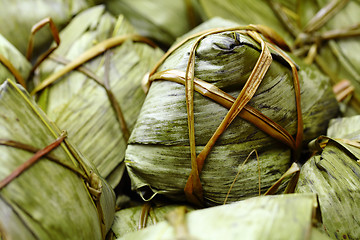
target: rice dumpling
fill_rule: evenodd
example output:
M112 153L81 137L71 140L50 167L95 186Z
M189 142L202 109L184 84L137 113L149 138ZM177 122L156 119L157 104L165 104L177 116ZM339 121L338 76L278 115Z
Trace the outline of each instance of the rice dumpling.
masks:
M360 21L359 17L360 5L358 1L338 0L296 1L273 0L259 1L228 0L220 2L211 0L207 1L199 0L201 6L203 19L207 19L218 16L230 19L241 24L263 24L276 30L291 46L292 52L303 57L307 63L316 62L323 72L330 77L333 86L345 79L349 80L355 89L353 96L349 103L350 107L348 112L344 110L344 115L353 115L360 112L360 80L359 59L356 54L360 49L359 38L360 40Z
M311 239L322 240L329 239L326 235L317 230L313 225L321 221L321 216L318 210L319 208L316 196L312 194L285 194L287 195L257 197L238 202L231 204L194 211L186 214L182 211L177 211L167 216L167 220L139 231L127 234L117 239L142 239L146 240L169 239L195 239L199 240L226 239L230 240L235 239L247 239L256 240L269 239L286 240L290 239L299 240Z
M120 1L114 0L107 0L106 5L109 12L116 16L122 13L131 22L141 35L151 38L165 46L170 46L176 39L178 37L186 33L198 24L199 20L197 9L196 1L192 0L171 0L173 1L155 0L150 1L144 0L133 1L131 0L124 0Z
M110 228L114 218L115 196L111 188L100 176L93 164L81 155L79 151L70 142L65 133L60 131L47 117L23 88L10 80L3 83L0 88L0 151L1 155L0 164L0 236L5 239L103 239Z
M114 233L116 237L121 237L128 233L136 231L156 224L165 220L167 215L168 214L178 208L185 208L186 212L189 212L195 209L192 207L187 205L173 204L168 204L162 203L158 204L146 203L145 204L120 210L115 213L115 217L114 222L111 228Z
M309 48L318 54L312 57L310 50L307 56L309 59L314 58L315 61L331 78L334 85L344 79L349 80L354 88L353 98L351 99L350 104L359 114L360 112L360 60L356 53L360 51L360 17L359 19L360 4L358 1L335 0L331 1L302 1L298 8L299 21L302 27L301 32L296 38L297 47L304 49Z
M251 0L225 0L221 1L211 0L198 0L199 4L199 11L203 20L208 20L215 17L219 17L227 19L235 22L242 25L257 24L265 25L272 28L280 35L290 44L292 43L293 39L289 31L284 26L281 21L271 7L268 0L259 0L255 1ZM291 2L290 0L285 2Z
M71 19L75 15L87 8L101 2L101 0L80 0L76 1L66 0L58 0L46 1L48 0L30 1L14 0L10 2L5 0L0 0L0 20L3 24L0 25L0 33L9 41L24 55L26 54L29 38L33 25L37 23L41 20L47 17L52 17L52 18L59 29L63 28ZM43 29L37 35L35 41L35 51L40 52L51 43L52 39L50 31Z
M133 127L145 97L141 87L141 81L145 73L149 71L151 66L162 56L163 52L156 48L140 41L147 41L138 34L122 15L116 19L106 12L104 6L97 6L87 10L76 16L68 26L60 33L61 45L50 55L49 59L45 60L36 71L35 81L39 83L33 92L39 96L38 101L50 118L58 124L62 129L66 129L82 153L94 162L101 174L114 187L119 183L124 169L123 159L129 133ZM83 56L94 56L82 62ZM113 44L111 48L105 45L109 43ZM75 66L82 66L74 70Z
M298 151L303 133L305 142L326 131L327 122L337 114L338 106L331 89L328 78L323 75L313 66L307 66L299 61L300 69L298 73L301 89L296 85L297 73L296 66L289 57L275 47L265 42L252 31L246 31L244 26L236 28L237 24L228 22L218 18L206 23L207 28L213 23L217 27L222 23L234 30L218 29L203 34L201 25L193 31L201 33L194 37L189 37L179 42L167 53L150 78L151 85L140 114L130 138L125 158L126 166L132 181L132 188L142 195L146 192L151 195L162 194L179 201L189 197L184 190L193 179L190 174L196 174L194 160L202 164L199 171L201 183L197 185L203 188L203 204L208 205L215 205L223 203L226 197L231 202L255 196L260 192L264 192L292 165L291 150ZM238 102L236 97L241 96L242 88L258 85L258 90L248 90L254 94L246 106L235 115L228 116ZM190 124L189 104L187 87L191 87L191 83L187 84L185 79L190 79L189 72L194 73L193 113L194 125ZM270 47L267 56L273 59L267 70L257 67L258 58L265 56L264 46ZM254 72L265 75L261 82L248 84L247 79L253 80ZM240 174L228 195L231 185L238 173ZM191 53L193 57L194 69L190 70ZM245 161L248 156L255 149L259 155L253 154ZM226 130L220 134L216 131L221 127ZM300 109L300 91L302 114ZM256 26L249 26L253 31Z
M313 144L314 148L318 152L313 156L304 164L300 173L299 181L295 191L301 193L316 193L319 197L320 206L323 219L324 229L331 238L336 239L360 239L360 221L359 216L360 200L359 182L360 168L359 164L360 156L360 133L359 116L331 120L327 135L330 137L319 137Z

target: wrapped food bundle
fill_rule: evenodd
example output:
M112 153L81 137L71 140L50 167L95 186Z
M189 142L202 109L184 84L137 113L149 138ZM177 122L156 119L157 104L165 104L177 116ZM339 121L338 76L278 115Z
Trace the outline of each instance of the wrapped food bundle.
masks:
M226 0L222 1L210 0L198 0L199 4L199 11L203 20L208 20L215 17L220 17L228 19L238 23L242 25L255 24L259 24L267 26L272 28L280 35L289 43L292 43L293 39L291 34L278 17L276 13L271 6L268 0L259 0L255 1L251 0ZM292 1L283 1L287 4L292 4Z
M65 0L56 0L48 1L44 0L32 1L27 1L15 0L10 3L5 0L0 1L0 21L7 24L0 24L0 33L9 41L24 55L26 54L30 34L33 26L41 20L48 17L52 18L59 29L63 28L72 18L75 15L83 10L102 1L96 0L81 0L77 1ZM42 50L45 48L51 43L52 39L50 31L45 30L41 30L35 40L35 50ZM31 9L31 14L28 13Z
M324 229L331 238L336 239L358 239L360 238L359 199L360 195L359 184L360 168L359 164L360 154L360 133L359 116L349 117L350 118L335 119L330 122L330 126L327 133L328 137L320 137L314 142L313 146L317 153L313 156L303 165L295 191L301 193L316 193L319 197L320 206L323 219Z
M292 162L291 151L298 151L302 142L302 133L305 140L309 140L326 131L327 121L336 115L338 107L327 78L314 67L300 66L299 79L295 64L281 51L263 40L256 31L266 30L252 26L239 28L233 23L219 19L215 19L211 22L204 23L206 27L224 25L232 28L218 29L188 37L173 47L164 57L150 75L151 86L134 129L131 135L126 153L126 164L132 183L132 188L137 191L146 199L158 194L163 194L173 199L182 200L186 198L193 203L209 205L222 204L226 198L231 202L255 196L272 186L288 168ZM259 158L255 154L248 156L255 149ZM276 36L269 32L264 32L265 35ZM194 32L203 30L199 27Z
M163 45L169 47L176 39L176 38L184 34L193 28L199 22L196 1L192 0L171 0L173 1L155 0L150 1L144 0L136 0L138 1L126 0L119 1L115 0L107 0L105 3L109 12L110 12L116 16L122 13L131 22L141 35L151 38Z
M278 196L265 196L249 199L235 203L201 210L193 211L187 214L181 209L176 210L167 216L167 220L139 231L127 234L116 239L146 239L150 240L163 239L195 239L199 240L218 239L272 239L283 240L291 239L298 240L312 239L321 240L329 239L326 235L320 232L314 225L321 220L318 203L315 195L309 194L289 194Z
M49 117L57 123L62 129L66 129L68 133L83 154L93 161L102 176L114 187L119 183L124 169L123 160L127 141L143 102L145 95L141 87L141 81L143 76L164 53L157 48L148 40L138 35L124 17L120 16L116 19L106 12L104 6L97 6L87 10L76 16L70 24L60 33L61 45L37 69L35 79L39 83L32 93L38 94L38 101Z
M193 207L188 205L172 204L161 203L157 204L147 203L143 203L145 204L128 208L117 211L115 214L114 222L111 228L114 233L115 237L121 237L127 234L156 224L160 222L165 221L167 216L173 211L179 208L183 209L187 212L193 211L194 209Z
M354 115L360 113L360 61L356 53L360 50L360 32L359 17L360 5L358 1L338 0L296 1L287 1L279 0L261 1L262 5L257 1L229 0L220 2L211 0L207 1L200 0L203 19L219 16L236 21L241 24L264 24L274 29L291 44L293 52L298 55L304 57L307 63L316 62L323 72L330 77L333 85L340 84L336 87L343 88L338 96L338 100L345 100L350 101L350 109L343 112L348 115ZM351 85L344 84L344 80L350 81ZM345 96L353 94L353 98L350 99Z
M358 12L360 11L360 3L357 1L338 0L334 1L305 1L301 3L298 9L300 18L301 30L296 37L295 45L300 53L302 49L309 50L305 51L308 61L315 61L327 75L331 77L333 84L341 83L344 79L350 82L351 86L347 87L344 92L352 95L349 105L356 111L349 111L349 115L356 115L360 113L360 60L356 53L360 50L360 20Z
M0 239L239 239L360 239L358 188L360 152L358 117L338 119L340 102L342 116L360 113L358 57L359 40L358 1L336 0L297 1L273 0L226 0L219 2L212 0L136 1L64 0L21 2L17 0L9 4L3 0L0 19L7 23L0 26L0 182ZM30 8L33 14L22 14ZM304 157L312 153L307 162Z
M85 158L79 152L68 140L65 133L60 131L47 117L22 87L16 85L10 80L2 84L0 88L0 151L1 155L0 164L0 236L4 239L99 239L104 238L113 221L115 206L115 196L110 186L102 179L94 166Z
M0 34L0 84L4 82L8 78L15 80L23 86L26 87L26 81L29 76L31 69L31 64L11 43Z

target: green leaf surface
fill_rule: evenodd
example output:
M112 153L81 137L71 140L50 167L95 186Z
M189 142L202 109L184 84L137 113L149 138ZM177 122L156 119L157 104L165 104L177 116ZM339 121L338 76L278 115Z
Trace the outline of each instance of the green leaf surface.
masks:
M31 68L31 64L3 35L0 35L0 54L12 64L16 70L20 73L21 77L25 80L29 77L29 75ZM15 81L15 78L8 68L4 66L4 63L0 63L0 84L4 82L6 79L10 78Z
M222 1L210 0L199 0L199 4L201 9L202 15L202 19L207 20L215 17L219 17L230 20L242 25L259 24L267 26L272 28L286 40L290 44L292 41L292 36L283 25L274 12L270 6L267 0L259 0L255 1L251 0L226 0Z
M0 22L7 24L0 24L0 33L6 38L25 56L31 29L34 25L41 20L47 17L51 17L54 21L58 29L62 28L71 20L73 16L77 14L83 10L100 2L99 0L81 0L77 1L65 0L58 0L48 1L44 0L26 1L19 0L13 1L11 3L5 0L0 0ZM49 45L52 40L50 32L46 29L40 31L35 40L35 49L38 51L44 51L44 47ZM31 15L29 11L31 8Z
M197 23L196 8L196 1L172 0L173 1L154 0L150 1L144 0L137 1L125 0L121 1L113 0L108 0L106 3L107 10L115 16L122 14L131 22L141 35L154 39L166 46L170 46L174 42L176 38L188 32L193 26L188 7L192 8L195 19L195 24Z
M287 194L289 195L269 196L265 196L253 198L227 205L213 207L201 210L193 211L185 215L183 225L183 229L187 229L186 239L208 240L215 239L249 239L253 240L262 239L275 239L279 240L286 239L329 239L327 236L313 229L312 224L317 219L316 215L313 215L318 207L315 195L309 194ZM147 240L164 239L177 239L180 233L176 231L178 226L169 223L165 221L139 231L127 234L117 239L142 239Z
M334 239L359 239L360 235L360 221L359 217L360 197L359 184L360 168L359 164L360 154L359 148L346 143L341 139L360 140L359 135L360 126L359 123L359 116L345 118L332 120L328 132L330 138L323 150L308 160L302 168L300 175L298 184L295 191L301 193L315 193L319 196L319 200L323 219L324 227L329 236Z
M126 144L120 124L105 89L82 71L73 70L58 80L44 91L40 98L47 113L62 129L66 129L82 153L94 162L103 177L114 187L119 183L124 169L123 161ZM108 74L110 88L122 110L128 129L132 129L145 97L140 85L143 77L163 53L160 49L155 49L143 43L136 43L129 40L122 44L109 50L103 54L83 64L82 67L94 74L103 85ZM61 32L60 36L64 44L55 51L53 57L56 58L60 57L71 61L98 43L111 37L120 36L136 33L132 26L128 23L124 17L115 18L105 11L103 6L98 6L87 10L77 17ZM40 82L55 72L59 71L65 66L52 59L48 59L41 66L38 72L37 78ZM109 65L105 65L108 57Z
M102 235L100 226L101 212L104 218L105 231L108 231L113 221L115 204L115 196L109 185L101 178L102 192L100 199L99 213L83 178L75 172L70 170L63 165L44 157L0 190L0 226L1 234L7 239L100 239ZM15 141L40 149L44 148L54 141L60 134L60 130L47 117L30 97L27 92L20 87L15 85L12 81L6 81L0 88L0 139ZM81 155L66 138L63 143L51 152L51 156L64 164L71 166L79 172L84 174L84 167L88 173L92 170L95 174L99 174L93 164ZM1 145L0 175L2 180L35 154L34 153L9 146Z
M116 237L120 237L132 232L134 232L142 228L141 224L140 226L142 216L147 216L142 218L144 218L144 223L146 220L146 225L142 227L148 227L156 224L160 222L165 221L166 217L169 213L177 208L181 207L185 207L187 212L189 212L195 209L190 206L181 205L177 204L161 204L157 205L150 205L146 213L145 208L146 210L146 205L138 206L133 207L120 210L115 213L115 217L114 222L111 229L114 233Z
M336 75L337 81L344 79L348 79L355 88L354 96L357 102L360 102L360 56L356 53L360 51L360 35L353 37L341 38L328 41L323 43L319 51L318 50L319 56L326 64L326 68ZM358 12L360 11L360 1L335 1L338 2L348 2L328 20L323 27L318 30L318 34L332 30L343 30L355 26L359 27L358 25L360 20ZM312 17L323 7L327 5L330 1L320 0L315 1L303 1L299 7L299 16L304 25L308 23L311 17Z
M126 163L134 190L150 189L155 194L160 193L176 199L184 199L183 189L191 168L186 106L184 85L167 81L153 81L130 139L126 154ZM230 186L240 169L241 173L230 194L229 200L234 201L258 195L259 176L261 180L261 191L264 192L287 170L291 163L290 149L269 136L250 123L237 117L218 140L206 160L201 176L206 202L211 205L223 203ZM202 40L196 51L195 76L200 79L213 84L234 97L238 95L254 66L261 47L248 36L231 32L209 35ZM272 55L274 60L249 105L258 110L284 128L293 136L296 132L297 119L292 75L289 66L274 51ZM304 123L304 138L306 142L322 133L325 133L328 121L337 114L338 107L327 78L314 67L308 67L299 60L300 72L301 101ZM229 110L196 92L194 96L196 152L199 153ZM159 71L170 69L185 71L191 46L195 42L195 38L185 43L170 55L160 67ZM227 27L228 22L217 18L205 23L207 28L213 24L217 27L222 24ZM259 160L253 154L241 170L241 166L252 149L258 150ZM193 31L203 30L201 25Z
M219 2L214 0L199 1L202 11L202 17L204 20L216 17L222 17L239 23L244 25L251 24L261 24L272 28L292 46L292 51L304 57L308 57L309 49L317 44L317 48L314 52L314 61L322 71L330 77L333 85L344 79L349 80L355 89L354 97L351 101L351 106L342 112L346 115L352 116L360 111L360 56L356 53L360 51L359 37L359 17L360 5L359 1L336 0L332 1L328 0L310 0L300 1L266 0L257 1L247 0L228 0ZM335 34L352 33L347 37L339 37L327 39L331 35L335 36ZM337 9L328 13L326 9ZM342 6L331 8L328 6ZM322 21L323 24L318 24Z

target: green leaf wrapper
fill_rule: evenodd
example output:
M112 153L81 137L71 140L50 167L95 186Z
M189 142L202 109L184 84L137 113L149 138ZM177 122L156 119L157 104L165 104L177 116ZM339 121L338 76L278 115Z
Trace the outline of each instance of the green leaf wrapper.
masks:
M183 216L176 214L172 217L175 221L168 217L168 221L159 223L137 232L127 234L117 239L142 239L146 240L167 239L195 239L199 240L226 239L273 239L284 240L291 239L298 240L313 239L324 240L329 238L314 227L313 223L319 220L320 216L316 214L318 208L318 204L315 195L309 194L289 194L278 196L265 196L253 198L227 205L214 207L201 210L193 211Z
M67 138L62 143L47 155L40 159L21 174L0 189L0 235L5 239L99 239L103 238L113 222L115 205L115 196L111 188L99 175L95 167L75 149ZM1 182L18 167L32 157L34 153L15 146L24 144L39 150L44 148L50 144L60 135L60 131L46 116L30 97L25 90L10 81L0 86L0 137L1 141L0 150L1 154L0 167ZM89 189L88 185L102 192L95 198ZM17 142L14 147L3 143Z
M177 200L184 200L183 190L191 168L187 115L184 85L172 82L159 80L153 81L130 139L126 154L126 165L132 181L132 188L140 192L150 190L150 194L162 194ZM234 201L259 195L259 176L261 180L261 192L265 192L288 168L292 162L290 148L272 138L250 123L237 117L220 137L207 158L200 176L203 187L205 203L211 205L223 203L231 184L240 170L241 172L229 196L229 201ZM196 50L195 69L195 77L210 83L236 97L250 74L260 53L260 46L248 36L232 32L226 32L207 36L201 42ZM297 118L292 74L290 68L276 52L272 51L273 61L261 84L248 105L259 111L287 130L293 136L296 132ZM328 121L337 114L338 106L330 87L329 80L314 67L309 67L297 60L300 66L299 75L300 80L302 113L304 124L304 140L308 141L326 131ZM194 96L195 132L197 155L201 151L228 111L225 107L195 92ZM167 58L158 70L175 69L185 72L190 49L196 39L192 39L182 45ZM215 19L205 25L208 29L212 22L215 26L235 26L219 19ZM253 149L257 149L259 160L253 154L242 168L242 164Z
M94 162L102 176L114 187L119 183L124 169L123 159L127 142L113 105L104 87L106 79L115 101L120 107L128 131L132 130L145 97L144 93L141 87L141 80L155 62L164 54L160 49L152 47L144 43L140 43L124 38L125 40L102 54L87 61L81 65L83 69L74 70L62 76L54 83L39 93L39 102L50 118L56 122L62 129L66 129L83 154ZM79 15L59 34L62 41L60 46L38 69L36 78L40 82L50 78L66 67L56 59L64 59L68 62L74 61L85 52L89 52L94 47L108 39L124 36L128 36L136 33L132 26L121 16L116 19L104 10L103 5L88 9ZM89 72L99 80L95 80L83 71Z
M329 136L328 141L317 154L310 158L303 166L300 175L298 184L295 191L301 193L316 193L319 197L320 206L323 218L324 228L331 238L336 239L358 239L360 236L359 214L358 213L360 205L359 196L360 198L359 184L360 168L359 164L360 154L360 150L358 145L360 138L359 116L352 117L332 120L327 135Z

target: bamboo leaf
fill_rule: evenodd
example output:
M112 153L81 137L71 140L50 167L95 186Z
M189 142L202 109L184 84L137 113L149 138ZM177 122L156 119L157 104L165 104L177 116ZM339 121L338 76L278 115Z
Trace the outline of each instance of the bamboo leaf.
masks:
M123 1L109 0L105 2L107 9L115 16L122 14L131 22L140 34L147 37L155 40L166 46L170 46L176 39L178 37L184 34L193 28L199 21L196 1L190 0L191 1L173 0L170 4L170 2L158 0L150 1L143 0L135 2L127 0Z
M188 119L185 88L183 84L187 78L186 72L191 50L198 38L202 38L196 49L194 65L194 77L189 73L188 79L193 79L195 94L193 92L195 149L197 156L203 150L226 115L249 78L258 59L261 51L260 41L255 40L248 35L244 26L236 27L235 23L223 22L218 18L202 25L177 42L163 57L150 74L151 86L134 129L131 135L126 153L126 166L132 181L132 188L152 197L157 194L163 194L173 199L185 200L184 185L188 192L194 191L196 185L199 192L200 185L195 176L196 172L192 158L194 150L190 150ZM328 120L337 114L338 107L327 78L313 66L307 66L296 58L298 65L288 64L293 62L288 55L278 52L277 48L268 47L273 61L250 101L239 108L238 118L236 111L229 115L231 122L217 140L204 162L203 167L198 160L198 170L202 188L205 205L222 204L233 181L240 167L252 150L256 149L259 155L259 163L254 155L250 157L229 195L229 202L235 201L258 195L258 179L261 178L261 192L263 193L276 182L292 163L291 148L296 149L305 141L309 141L320 133L325 133ZM185 184L187 178L195 182L192 188ZM299 68L299 83L293 74ZM216 28L223 24L223 28L212 29L212 22ZM295 91L302 94L301 99L295 95ZM304 137L302 137L302 118L304 125ZM256 32L255 25L247 28ZM210 28L209 34L204 33L205 28ZM262 170L259 177L258 164ZM296 134L297 142L293 139ZM245 116L246 120L240 119Z
M175 204L165 204L153 205L149 203L142 205L138 206L124 209L116 212L114 222L112 226L112 230L116 237L120 237L124 235L156 224L165 220L166 216L172 211L182 206L186 208L188 212L189 212L195 209L190 206L186 206ZM140 226L141 223L145 226Z
M359 60L355 53L360 48L359 41L360 32L359 23L359 19L357 13L360 8L358 1L338 0L331 1L318 1L320 2L303 1L297 5L294 1L287 3L296 9L295 13L298 19L296 27L298 30L294 37L296 38L294 48L296 52L304 57L310 62L314 61L331 79L333 86L345 79L349 80L355 89L354 95L349 104L351 108L358 112L360 108L359 87L360 72L358 68ZM352 110L349 111L345 110L344 115L354 115ZM286 26L288 22L285 17L282 21ZM283 11L280 15L287 15Z
M185 239L240 239L286 239L329 239L326 235L322 234L313 227L313 222L319 221L320 216L316 214L318 208L318 204L315 195L307 194L290 194L278 196L266 196L253 198L228 205L219 206L201 210L193 211L185 215L184 224L188 231L188 235ZM176 239L176 227L169 221L165 221L136 232L128 233L116 239Z
M71 4L67 1L63 0L56 0L51 2L45 1L37 1L33 2L15 1L10 4L4 0L0 4L0 21L8 24L1 24L0 29L1 34L6 38L25 56L32 27L42 19L51 16L57 27L62 28L71 20L74 15L89 7L99 3L99 0L81 0ZM52 42L52 37L50 31L41 31L35 41L35 59L44 48L44 46L48 46ZM31 14L29 14L29 9L32 9Z
M257 2L249 0L230 0L222 1L221 3L214 0L200 0L199 3L201 9L202 15L202 20L208 20L215 17L219 17L231 20L238 23L242 25L257 24L263 25L269 27L273 29L283 38L289 43L293 42L291 32L286 29L282 23L278 18L276 14L268 3L270 1L262 0Z
M0 69L0 83L3 83L6 79L10 78L17 81L19 83L24 87L26 86L26 80L29 76L31 69L31 65L21 53L6 39L0 34L0 64L1 62Z
M355 117L332 120L328 132L329 137L322 137L317 139L319 143L324 143L319 147L320 151L306 162L303 166L300 175L298 184L296 188L296 192L305 193L316 193L319 197L324 226L325 230L331 238L338 239L356 239L360 236L358 215L359 203L358 199L360 195L358 187L360 168L359 164L360 152L358 146L351 145L351 141L360 140L359 135L360 126L358 125L359 117Z
M46 87L43 92L39 92L40 96L39 100L47 113L58 125L67 130L70 137L74 139L81 152L95 163L101 174L114 187L118 184L122 176L124 169L123 159L128 137L133 127L145 96L141 88L141 81L144 74L149 71L151 66L161 57L162 51L154 47L153 43L143 37L139 36L122 15L116 19L104 11L103 5L89 9L75 18L71 24L60 33L62 44L40 67L36 79L41 83L34 89L34 93ZM77 39L73 38L72 32L76 33L78 27L83 31ZM88 24L88 28L83 28L84 21Z
M303 1L299 2L295 1L271 0L258 2L250 1L228 0L220 3L212 1L200 1L203 19L209 19L217 16L227 18L242 24L263 24L276 30L291 45L291 49L293 53L303 57L308 64L315 62L322 71L331 78L333 86L345 79L349 80L352 84L355 90L354 95L348 103L349 107L342 110L343 114L351 116L360 111L359 78L360 80L359 59L355 53L359 51L359 43L360 31L358 14L360 5L357 1L340 0L324 1Z
M50 238L54 239L77 238L98 239L103 238L113 222L115 203L115 196L108 184L101 178L99 178L96 168L75 149L68 139L62 138L59 146L51 151L51 158L57 158L48 162L46 156L36 160L32 149L46 149L60 135L60 131L46 116L30 97L26 91L10 81L6 81L0 88L1 128L0 138L10 140L14 143L19 142L23 145L28 146L24 150L1 144L0 149L2 155L0 173L2 180L25 162L30 164L27 169L20 170L22 174L10 180L0 191L0 224L1 234L6 239L45 239ZM94 181L96 177L99 181L101 195L95 198L87 186L95 189ZM27 159L35 159L36 163L26 162Z

